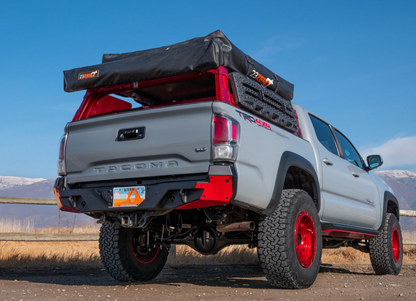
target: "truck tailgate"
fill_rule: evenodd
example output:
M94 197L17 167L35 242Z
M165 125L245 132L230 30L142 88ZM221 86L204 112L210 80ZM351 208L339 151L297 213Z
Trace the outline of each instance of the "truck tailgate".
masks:
M211 141L212 101L195 103L132 111L116 114L97 117L69 123L66 129L68 136L66 148L66 159L67 179L68 183L74 183L159 176L201 173L208 172L209 165L211 158ZM144 134L140 138L134 137L136 129ZM133 136L127 132L123 130L133 130ZM204 147L206 151L195 151Z

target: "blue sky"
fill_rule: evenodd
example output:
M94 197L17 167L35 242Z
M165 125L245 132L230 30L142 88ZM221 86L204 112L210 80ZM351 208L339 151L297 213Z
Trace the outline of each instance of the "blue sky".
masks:
M235 45L279 75L295 84L294 102L306 107L331 122L347 135L361 152L366 154L378 150L385 158L385 168L398 168L416 171L416 91L415 87L416 73L416 2L408 1L168 1L5 1L0 12L1 64L0 83L1 87L0 150L0 176L12 176L52 178L56 176L56 162L59 140L66 122L70 121L82 100L83 92L67 93L63 91L63 70L100 63L102 54L134 51L172 44L221 29Z

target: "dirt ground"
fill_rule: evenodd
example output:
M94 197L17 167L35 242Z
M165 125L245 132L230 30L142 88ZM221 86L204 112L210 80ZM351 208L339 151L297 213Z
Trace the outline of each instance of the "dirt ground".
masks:
M0 268L0 300L114 300L179 300L183 301L194 300L327 300L416 300L416 264L405 264L399 276L376 276L369 264L323 264L315 284L310 289L296 290L281 290L270 287L258 266L251 264L213 264L207 265L185 264L177 265L171 264L166 266L162 272L155 280L145 283L132 283L128 284L116 282L101 268L88 269L76 268Z

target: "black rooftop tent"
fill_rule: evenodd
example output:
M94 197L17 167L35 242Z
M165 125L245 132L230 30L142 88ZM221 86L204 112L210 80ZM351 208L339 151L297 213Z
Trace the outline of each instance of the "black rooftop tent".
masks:
M285 99L289 100L293 98L293 85L247 55L238 48L225 36L220 29L208 35L172 45L146 50L120 54L103 54L102 64L93 65L64 71L64 91L70 92L139 81L144 81L153 79L200 72L224 66L231 72L238 72L252 78L261 75L262 78L267 79L267 88L275 92Z

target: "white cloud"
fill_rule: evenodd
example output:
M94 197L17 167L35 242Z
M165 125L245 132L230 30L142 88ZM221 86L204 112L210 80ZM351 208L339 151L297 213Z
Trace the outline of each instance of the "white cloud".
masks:
M380 154L382 157L384 162L383 167L386 168L415 165L416 163L416 135L414 136L404 137L391 139L382 145L367 149L362 152L365 156L373 154Z
M286 52L295 50L302 47L304 43L302 41L292 38L290 38L284 35L280 35L271 38L264 42L260 45L258 45L258 51L251 55L255 59L259 61L269 61L273 60L278 53L286 51Z

